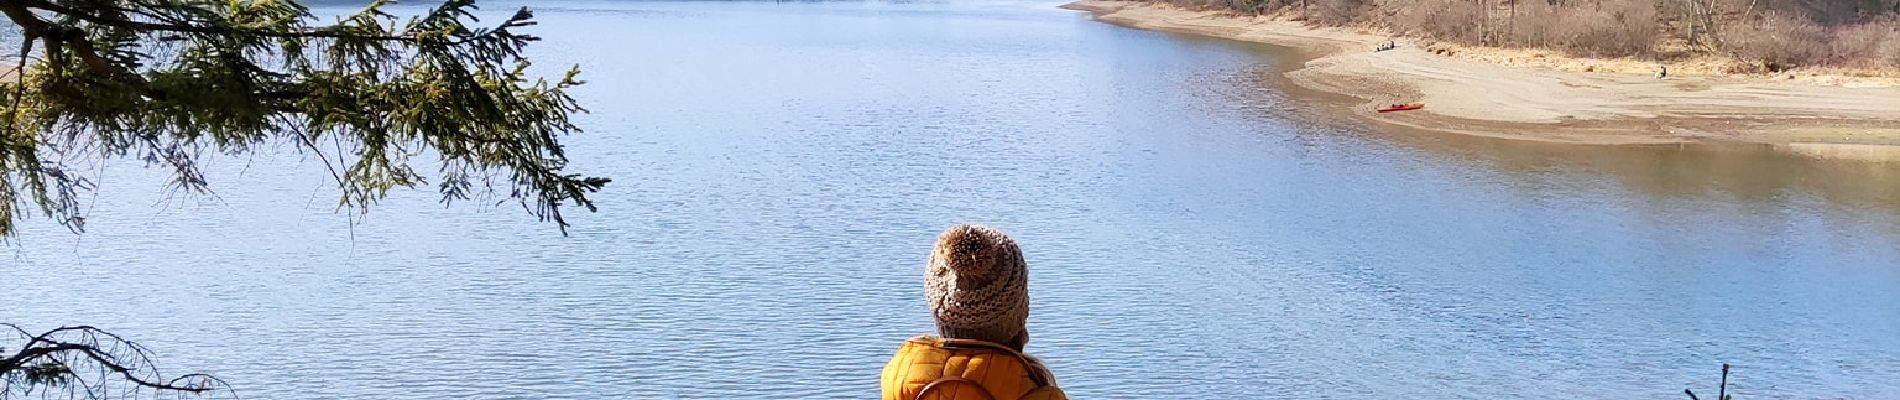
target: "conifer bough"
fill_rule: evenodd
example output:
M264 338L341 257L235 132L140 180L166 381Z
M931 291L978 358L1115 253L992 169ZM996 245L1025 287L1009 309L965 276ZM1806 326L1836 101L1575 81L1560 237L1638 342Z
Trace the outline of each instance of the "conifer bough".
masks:
M171 188L196 193L210 190L199 161L208 154L245 154L272 144L290 144L325 163L341 192L337 207L364 210L395 188L435 184L445 202L468 199L518 202L536 217L553 221L565 232L564 205L595 209L587 195L602 188L609 179L564 172L568 162L558 138L581 131L568 116L584 111L566 91L582 83L574 66L555 82L529 75L522 48L539 39L513 30L534 24L532 13L524 7L499 24L480 26L474 0L448 0L421 15L401 18L384 11L387 1L374 1L361 11L324 23L307 8L291 0L0 0L0 9L16 28L18 51L0 62L0 127L0 236L13 235L15 222L36 212L77 232L85 228L79 195L94 188L78 161L133 158L172 170ZM425 177L411 162L427 158L440 170Z

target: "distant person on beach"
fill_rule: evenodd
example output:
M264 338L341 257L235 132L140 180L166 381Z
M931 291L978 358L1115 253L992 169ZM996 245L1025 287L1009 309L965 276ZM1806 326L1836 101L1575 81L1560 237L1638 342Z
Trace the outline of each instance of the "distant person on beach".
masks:
M919 336L906 341L883 370L881 382L883 400L1066 400L1066 394L1058 387L1053 375L1039 360L1021 353L1029 338L1026 328L1029 307L1027 266L1016 243L999 230L979 225L957 225L940 234L925 271L925 296L936 323L938 336Z

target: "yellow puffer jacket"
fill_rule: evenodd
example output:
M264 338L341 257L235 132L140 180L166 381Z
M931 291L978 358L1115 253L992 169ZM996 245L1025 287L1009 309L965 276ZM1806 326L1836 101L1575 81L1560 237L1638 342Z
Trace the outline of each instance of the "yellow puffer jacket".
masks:
M923 336L906 341L882 372L882 400L1067 400L1066 395L1058 388L1049 372L1037 362L1010 348L989 342Z

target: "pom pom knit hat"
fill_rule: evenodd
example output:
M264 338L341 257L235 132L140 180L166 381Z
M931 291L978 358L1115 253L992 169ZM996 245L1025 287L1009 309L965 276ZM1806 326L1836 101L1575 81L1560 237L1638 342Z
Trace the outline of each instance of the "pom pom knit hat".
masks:
M949 228L939 236L925 273L926 299L934 315L940 336L951 338L982 340L1020 348L1027 341L1026 322L1029 312L1026 264L1016 243L1000 231L986 226L965 224Z

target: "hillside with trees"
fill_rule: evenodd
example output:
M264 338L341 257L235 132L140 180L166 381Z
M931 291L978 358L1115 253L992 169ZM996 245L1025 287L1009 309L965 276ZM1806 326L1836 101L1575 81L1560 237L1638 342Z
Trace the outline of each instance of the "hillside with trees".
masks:
M1890 72L1900 68L1900 0L1346 0L1170 0L1174 4L1187 7L1228 9L1243 13L1267 15L1287 15L1315 25L1373 27L1401 35L1471 46L1550 49L1581 57L1621 57L1665 61L1712 57L1728 61L1720 73L1775 72L1801 67L1847 68L1863 74L1875 71Z

